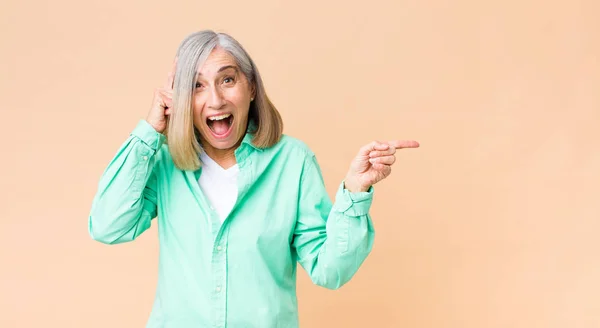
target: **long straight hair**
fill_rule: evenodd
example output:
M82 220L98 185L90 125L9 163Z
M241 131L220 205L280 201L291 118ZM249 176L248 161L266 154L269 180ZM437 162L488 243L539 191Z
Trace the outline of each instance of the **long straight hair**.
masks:
M278 142L282 136L283 126L281 115L267 96L259 71L251 57L237 40L225 33L217 33L211 30L204 30L188 35L181 43L177 51L177 61L173 89L173 105L165 133L170 153L175 165L182 170L197 170L201 165L199 157L201 149L200 134L194 126L193 121L193 93L197 75L197 69L202 66L211 53L217 46L225 50L232 56L255 91L254 101L250 102L249 115L249 123L255 128L249 132L253 135L252 144L259 148L269 148Z

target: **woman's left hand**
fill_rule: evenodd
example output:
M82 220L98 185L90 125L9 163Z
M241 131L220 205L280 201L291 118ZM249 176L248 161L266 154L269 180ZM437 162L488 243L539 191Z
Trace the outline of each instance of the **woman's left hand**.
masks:
M350 192L365 192L373 185L387 177L391 174L391 166L395 163L396 159L395 154L397 149L410 148L418 148L420 143L410 140L405 140L397 141L381 142L375 141L361 148L359 152L352 162L344 182L345 186Z

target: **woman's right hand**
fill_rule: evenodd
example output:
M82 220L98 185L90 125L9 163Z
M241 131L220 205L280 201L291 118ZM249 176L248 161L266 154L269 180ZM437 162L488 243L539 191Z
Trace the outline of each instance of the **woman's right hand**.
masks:
M168 115L171 114L172 107L173 85L176 68L177 58L175 59L164 86L155 90L151 108L147 116L146 121L159 133L163 133L167 126Z

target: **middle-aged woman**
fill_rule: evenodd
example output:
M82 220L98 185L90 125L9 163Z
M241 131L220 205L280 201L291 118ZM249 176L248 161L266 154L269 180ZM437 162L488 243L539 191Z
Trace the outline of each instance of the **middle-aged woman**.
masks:
M330 200L314 153L301 141L283 133L281 116L268 98L258 68L243 47L229 35L206 30L189 34L179 46L173 68L164 86L155 91L153 103L145 121L141 119L108 165L100 180L89 218L89 233L93 239L106 244L115 244L133 241L151 226L151 221L157 217L159 244L158 284L147 327L260 327L298 327L296 287L297 260L315 284L335 290L351 279L372 249L374 230L369 212L373 195L373 185L390 175L397 149L419 147L416 141L371 142L359 150L337 190L334 203Z

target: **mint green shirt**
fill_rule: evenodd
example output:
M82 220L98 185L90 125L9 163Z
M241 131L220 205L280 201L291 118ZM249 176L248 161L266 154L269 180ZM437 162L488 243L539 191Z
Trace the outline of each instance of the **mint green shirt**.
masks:
M141 120L104 171L89 215L89 233L93 239L106 244L117 244L132 241L149 228L156 217L160 250L157 290L146 328L229 327L259 328L298 327L296 284L297 262L301 264L315 284L331 289L339 288L351 279L372 249L374 230L369 212L373 195L373 188L361 193L351 193L340 184L333 203L329 198L315 154L301 141L286 135L272 148L260 149L251 144L252 135L248 132L235 152L239 169L237 202L223 224L202 193L198 180L202 170L184 171L175 168L163 135L158 133L145 121Z

